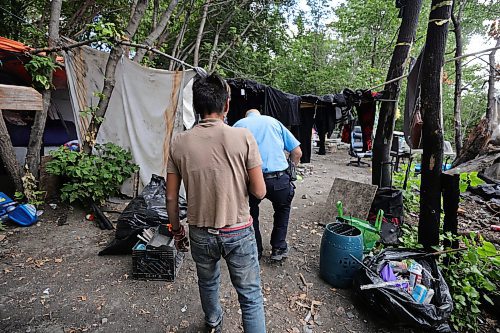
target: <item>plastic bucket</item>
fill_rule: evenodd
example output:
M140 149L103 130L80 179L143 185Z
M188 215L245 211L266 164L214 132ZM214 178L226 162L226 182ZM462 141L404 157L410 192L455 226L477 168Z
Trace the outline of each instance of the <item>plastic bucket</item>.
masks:
M348 217L343 215L343 206L341 201L337 201L338 218L335 220L340 223L346 223L353 226L357 228L361 231L363 236L364 250L365 253L369 252L375 245L380 238L380 233L384 212L383 210L379 210L376 218L375 225L373 225L368 221L352 217Z
M342 223L329 223L326 227L322 237L320 252L320 276L327 282L333 286L339 288L346 288L351 286L354 274L360 267L359 263L349 256L352 255L356 258L361 261L363 256L363 240L361 231L355 227Z

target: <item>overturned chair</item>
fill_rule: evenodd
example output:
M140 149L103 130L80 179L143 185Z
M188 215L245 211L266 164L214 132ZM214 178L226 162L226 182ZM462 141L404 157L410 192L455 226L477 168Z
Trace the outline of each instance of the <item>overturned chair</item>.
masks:
M371 165L367 162L362 161L363 158L371 158L373 152L364 150L363 137L362 133L361 126L354 126L354 127L351 133L350 147L349 151L349 155L356 158L358 160L353 160L349 161L348 165L355 165L359 167L363 165L369 166Z

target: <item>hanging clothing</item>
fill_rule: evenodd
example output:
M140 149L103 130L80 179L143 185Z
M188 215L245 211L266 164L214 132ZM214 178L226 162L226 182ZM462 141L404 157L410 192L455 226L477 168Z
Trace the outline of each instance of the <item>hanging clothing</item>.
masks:
M356 107L358 115L358 120L361 127L363 140L363 151L371 151L373 143L372 140L373 132L376 110L376 102L374 98L375 95L370 91L363 91L361 98L361 104Z
M295 95L286 93L272 87L261 84L254 81L241 79L228 79L227 82L231 88L231 93L230 110L228 114L228 124L232 125L237 121L245 117L245 113L250 109L255 109L260 110L261 114L270 116L278 120L287 127L300 125L299 105L300 107L300 97Z
M262 114L270 116L280 121L285 127L299 125L300 123L299 109L301 98L298 96L283 92L272 87L266 86L265 91L265 106Z
M420 54L416 61L412 65L408 76L407 83L406 96L404 114L404 125L403 129L406 141L410 148L416 149L420 148L421 134L423 123L420 111L420 84L421 78L420 76L422 64L422 59L424 50L423 48Z

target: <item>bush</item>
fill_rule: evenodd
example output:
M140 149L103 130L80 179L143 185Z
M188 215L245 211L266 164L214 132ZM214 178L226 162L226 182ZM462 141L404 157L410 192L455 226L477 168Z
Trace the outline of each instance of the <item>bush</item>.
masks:
M476 235L472 233L469 237L463 236L459 238L460 242L464 244L467 249L461 253L449 254L449 264L441 267L454 301L454 309L451 317L451 321L455 329L461 332L479 332L479 319L482 311L478 308L483 300L493 305L495 305L487 293L498 293L500 280L500 263L499 252L492 243L483 240L481 236L476 240Z
M119 189L123 182L139 169L137 165L131 162L132 156L130 152L112 143L105 143L107 144L95 146L96 155L88 155L82 152L73 151L64 146L50 153L53 159L47 164L47 172L54 175L63 176L64 183L61 189L61 200L71 203L77 200L86 205L92 201L101 204L111 195L115 195L119 193Z

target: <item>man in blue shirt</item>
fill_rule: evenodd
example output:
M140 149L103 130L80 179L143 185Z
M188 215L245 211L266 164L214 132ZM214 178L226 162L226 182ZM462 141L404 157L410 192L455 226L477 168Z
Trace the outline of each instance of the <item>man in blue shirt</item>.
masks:
M287 171L289 165L284 151L291 153L289 158L294 165L298 164L302 154L300 143L284 125L274 118L262 115L258 110L252 109L246 112L246 117L235 123L233 127L240 127L247 128L253 135L258 145L260 154L263 162L262 167L267 190L266 198L271 201L274 209L274 222L270 242L272 249L271 260L280 261L288 256L288 250L286 238L292 199L295 193L293 184ZM250 194L249 200L257 244L259 259L261 258L263 250L262 239L259 227L259 205L261 200Z

